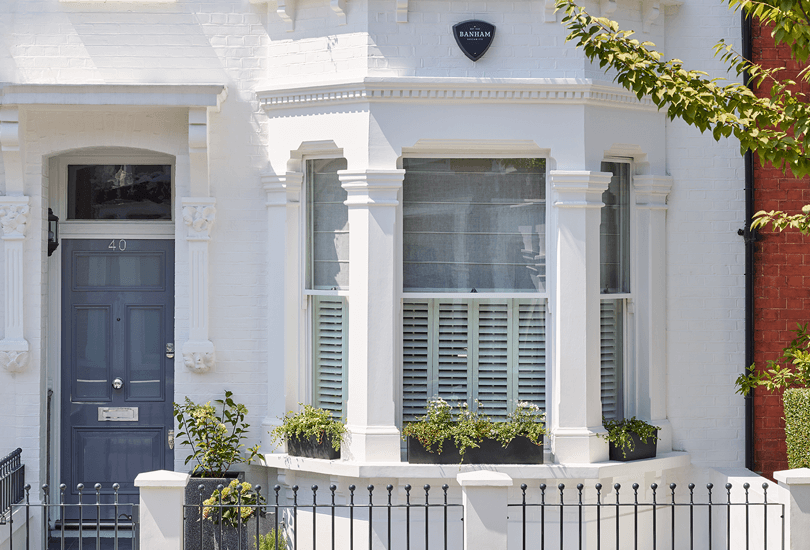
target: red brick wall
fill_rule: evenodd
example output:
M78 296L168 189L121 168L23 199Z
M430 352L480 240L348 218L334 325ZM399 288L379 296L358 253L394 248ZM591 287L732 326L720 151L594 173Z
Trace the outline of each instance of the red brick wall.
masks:
M797 324L810 322L810 239L795 231L787 230L781 233L772 233L769 229L760 233L761 239L755 247L754 319L755 335L754 355L757 368L764 368L767 360L780 358L782 349L791 341ZM780 395L771 394L759 388L754 395L754 469L771 478L773 471L787 468L783 413ZM762 167L757 161L754 171L754 210L781 210L795 213L800 212L803 205L810 204L810 179L798 180L771 166ZM796 72L787 47L774 47L769 30L753 23L753 61L768 67L789 67L780 74L782 78L793 78ZM806 93L810 86L802 84Z

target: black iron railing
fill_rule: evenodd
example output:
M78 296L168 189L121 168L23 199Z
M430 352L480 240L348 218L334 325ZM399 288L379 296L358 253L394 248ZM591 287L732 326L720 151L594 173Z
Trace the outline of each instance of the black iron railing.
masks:
M21 461L22 448L18 448L0 460L0 525L5 521L10 512L12 504L21 502L24 496L25 474L24 466Z
M82 483L77 485L77 502L68 502L66 497L67 485L60 484L57 501L53 502L48 485L42 485L41 502L31 502L31 485L24 485L24 497L21 502L12 504L8 520L8 550L37 548L41 546L49 549L108 550L138 550L138 504L119 502L119 487L117 483L112 485L112 495L102 495L102 484L95 484L93 492L87 491ZM34 539L32 525L33 521L41 521L43 542ZM18 510L23 512L16 517L12 514ZM14 526L21 521L23 526Z
M526 484L521 484L522 502L507 504L513 510L520 510L522 549L528 548L527 540L531 541L531 547L540 550L582 548L585 541L588 548L618 550L695 548L706 549L785 549L785 524L784 503L768 502L768 483L762 483L762 502L750 502L749 483L743 484L744 501L732 502L732 483L727 483L720 501L714 502L713 483L706 484L705 501L695 495L695 484L688 484L688 495L676 493L677 484L673 483L661 495L657 483L650 484L650 499L645 501L639 494L640 484L632 484L632 493L622 501L620 484L613 484L615 495L604 495L602 483L594 484L595 494L586 492L583 484L578 484L573 498L566 499L565 485L561 483L547 494L547 484L540 484L539 503L526 500L533 495Z
M184 522L186 526L185 550L206 550L215 548L215 539L222 541L228 529L249 535L235 536L232 549L245 550L259 547L263 550L310 550L342 548L371 550L377 544L389 549L394 548L391 543L396 539L396 547L410 550L412 538L420 550L458 548L462 546L462 533L463 509L462 504L448 502L448 485L442 485L442 494L435 501L431 500L430 485L423 485L424 497L412 495L412 486L405 485L401 500L394 496L394 486L388 485L381 502L374 502L374 485L367 486L367 496L361 498L355 485L348 486L348 495L339 496L337 486L332 484L324 502L319 501L318 486L314 484L306 495L307 502L300 502L304 495L297 485L291 487L291 503L281 504L281 487L277 484L267 503L246 505L241 502L241 494L236 504L222 504L222 497L208 505L202 504L209 495L203 494L204 486L200 486L199 505L184 505ZM222 520L223 512L229 509L238 509L236 526L228 528ZM198 531L192 543L188 535L190 526ZM271 533L272 537L263 547L258 542ZM312 518L298 518L303 512ZM256 492L261 495L261 486L255 486ZM244 516L252 519L243 523ZM263 515L267 521L259 520Z

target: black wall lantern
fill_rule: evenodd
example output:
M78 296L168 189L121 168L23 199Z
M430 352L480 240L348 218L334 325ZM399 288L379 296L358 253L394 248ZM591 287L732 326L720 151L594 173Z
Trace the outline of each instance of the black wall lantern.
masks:
M57 248L58 248L59 244L58 225L59 219L53 212L50 207L48 210L48 256L50 257Z

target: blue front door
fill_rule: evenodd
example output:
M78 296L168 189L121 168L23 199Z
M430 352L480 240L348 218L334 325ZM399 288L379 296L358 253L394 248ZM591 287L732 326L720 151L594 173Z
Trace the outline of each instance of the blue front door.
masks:
M84 503L95 502L94 484L101 483L104 497L112 494L112 484L120 483L120 502L138 502L134 479L141 472L172 468L173 452L169 440L169 430L174 429L172 416L174 348L174 242L166 240L132 240L128 239L80 240L62 241L63 280L62 289L61 480L67 485L67 501L78 502L77 484L84 483Z

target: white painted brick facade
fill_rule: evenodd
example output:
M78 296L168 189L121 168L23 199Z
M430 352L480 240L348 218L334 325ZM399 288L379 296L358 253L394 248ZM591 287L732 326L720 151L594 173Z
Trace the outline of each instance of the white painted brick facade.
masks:
M377 139L362 115L351 111L322 122L304 111L270 116L261 108L256 92L336 82L359 82L368 77L400 77L496 79L563 78L611 80L566 43L562 25L543 23L543 3L535 0L491 1L411 0L408 23L397 23L393 0L348 0L346 26L339 26L327 0L299 0L292 33L270 6L242 1L91 4L32 0L0 3L0 83L25 84L226 84L229 93L219 112L209 115L210 196L217 198L217 216L210 245L210 338L216 344L218 361L214 372L198 376L176 362L176 399L210 400L229 388L250 410L253 445L266 412L268 377L282 377L267 370L284 350L268 349L267 332L280 325L277 312L268 310L269 296L284 292L283 282L267 285L267 210L260 175L268 169L283 174L291 151L303 141L329 139L345 125L362 128L355 141L337 146L364 151ZM648 160L654 173L674 177L668 212L667 308L668 416L673 428L673 447L690 452L693 463L703 466L741 466L743 459L742 399L734 394L733 381L743 367L743 244L735 230L743 225L743 171L737 143L731 141L715 142L678 122L664 124L662 115L638 113L639 131L651 145ZM116 145L167 152L188 164L188 128L184 109L29 109L25 129L25 194L31 197L32 220L26 238L25 334L33 352L28 370L19 374L0 373L0 454L22 445L29 479L36 480L44 463L44 397L56 374L46 370L48 317L47 260L37 243L43 241L49 191L47 156L82 147ZM721 69L710 48L721 36L739 43L739 16L700 0L685 0L680 8L668 8L642 37L666 47L666 54L684 59L690 67ZM547 139L536 146L550 149L557 169L598 169L598 158L584 151L557 156L566 128L549 126L541 116L564 108L544 105L531 112L514 109L512 121L491 130L494 139ZM460 53L449 30L454 23L477 16L497 25L496 40L487 55L475 64ZM188 260L180 226L176 247L176 341L179 346L188 338ZM452 106L418 111L381 108L375 112L382 119L428 125L433 117L463 115L474 106ZM614 19L640 28L639 3L620 1ZM379 158L397 158L403 146L425 136L404 131ZM593 152L610 148L610 124L603 122ZM187 196L189 181L177 181L176 198ZM4 164L0 156L0 195L5 192ZM348 160L365 166L375 163L356 154ZM605 114L606 121L630 111ZM524 112L540 118L521 121ZM174 466L182 469L182 452Z

